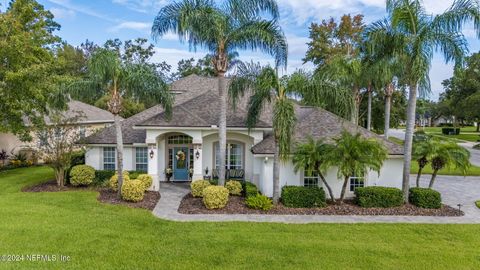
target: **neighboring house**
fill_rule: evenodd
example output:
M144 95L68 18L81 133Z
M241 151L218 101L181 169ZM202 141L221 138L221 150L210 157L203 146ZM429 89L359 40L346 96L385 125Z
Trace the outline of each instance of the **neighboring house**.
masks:
M73 124L77 125L80 130L82 136L86 137L91 135L99 130L112 125L114 121L113 116L110 112L82 102L71 100L73 101L68 102L68 110L62 113L64 117L69 118L78 117L78 120ZM0 133L0 150L4 150L8 153L16 154L23 151L27 153L35 150L39 143L34 133L31 134L33 139L29 142L22 142L16 135L9 133ZM45 123L50 125L50 120L46 117Z
M216 78L206 78L193 75L172 83L171 90L175 95L175 100L172 117L168 121L161 106L156 106L122 121L124 145L124 170L146 171L155 178L151 189L158 190L160 181L166 181L165 170L169 168L173 169L172 181L186 181L203 179L208 169L208 176L215 176L219 162L218 157L218 131L219 103ZM265 195L272 196L273 188L273 147L271 106L264 110L256 127L249 131L245 124L247 113L248 97L241 99L236 109L230 108L227 115L227 169L232 177L239 177L255 183ZM311 136L329 141L340 134L345 129L351 132L360 132L363 136L379 140L386 146L390 155L379 174L372 172L364 176L351 179L350 191L359 186L374 185L401 187L403 160L403 150L401 146L388 141L329 112L317 108L297 106L296 111L298 121L294 137L295 141L302 141ZM116 168L115 127L110 127L87 138L86 163L98 170L112 170ZM322 185L317 177L305 177L303 172L294 173L292 162L281 163L280 176L281 185ZM326 176L333 187L338 197L341 189L341 180L337 179L336 171L332 169ZM193 176L189 178L189 168L193 168Z

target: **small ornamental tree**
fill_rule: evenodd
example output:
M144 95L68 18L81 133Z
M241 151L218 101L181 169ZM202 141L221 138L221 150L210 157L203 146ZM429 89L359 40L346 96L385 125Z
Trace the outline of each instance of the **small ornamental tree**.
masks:
M36 133L39 143L38 147L41 157L45 162L46 164L54 169L56 181L58 186L64 186L67 172L71 165L71 159L76 150L82 146L78 144L81 138L81 133L79 128L73 124L79 121L80 116L70 117L63 117L59 115L50 116L51 124L38 129Z

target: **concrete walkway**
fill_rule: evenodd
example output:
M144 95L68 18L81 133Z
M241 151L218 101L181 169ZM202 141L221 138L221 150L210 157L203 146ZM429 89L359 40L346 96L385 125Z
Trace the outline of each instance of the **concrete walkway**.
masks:
M480 211L473 202L480 199L480 177L439 176L434 187L442 193L444 203L448 204L454 207L458 204L462 204L462 209L465 213L465 216L459 217L435 217L413 216L340 216L334 215L330 216L322 215L247 215L237 214L233 215L215 214L203 214L193 215L181 214L177 211L182 198L189 193L189 186L184 184L170 184L162 183L160 187L161 198L157 205L153 211L154 215L160 218L175 221L187 222L196 221L209 221L216 222L237 221L260 222L299 223L299 224L308 223L433 223L446 224L450 223L455 224L480 224ZM423 176L421 185L425 186L428 182L430 176ZM412 176L412 184L415 177Z

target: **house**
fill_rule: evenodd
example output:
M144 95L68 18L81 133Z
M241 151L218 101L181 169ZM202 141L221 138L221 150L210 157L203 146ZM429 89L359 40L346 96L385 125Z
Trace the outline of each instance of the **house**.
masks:
M82 136L86 137L91 135L99 130L112 125L114 121L113 115L107 111L85 103L78 101L72 100L67 103L68 109L63 114L64 117L69 118L78 117L77 121L73 124L77 125L80 130ZM33 139L27 143L23 141L15 135L10 133L0 133L0 150L4 150L10 154L15 154L22 152L27 154L35 150L39 143L34 134L31 134ZM47 125L51 122L46 116L45 121Z
M218 167L218 127L219 103L216 79L192 75L173 83L170 90L176 95L171 119L167 119L164 110L158 105L122 121L124 145L124 170L147 171L154 179L152 189L158 190L160 181L166 181L165 170L170 167L173 171L172 181L186 181L202 179L207 175L211 177L214 169ZM235 176L239 175L256 184L265 195L272 196L273 188L273 158L274 144L272 136L272 108L265 108L256 127L249 131L245 124L247 113L247 97L241 100L235 110L231 107L227 114L227 170L235 172ZM297 124L294 136L295 141L304 141L309 136L316 138L323 138L328 141L337 136L345 129L351 132L360 132L363 136L377 139L385 145L389 152L389 157L379 174L372 172L365 176L351 178L350 191L359 186L374 185L401 187L403 162L403 148L399 146L322 109L317 108L296 106ZM87 138L88 149L86 155L86 163L98 170L112 170L116 168L115 131L114 127L110 127ZM317 177L306 177L303 172L295 173L291 161L281 164L280 175L281 185L322 185ZM336 195L340 195L341 180L337 179L336 171L332 169L326 176L334 189ZM189 168L194 170L191 178L189 174Z

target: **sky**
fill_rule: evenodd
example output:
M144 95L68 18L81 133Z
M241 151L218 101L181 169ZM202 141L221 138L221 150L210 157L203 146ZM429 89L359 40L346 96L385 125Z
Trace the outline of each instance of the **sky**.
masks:
M72 45L78 46L87 39L101 45L108 39L115 38L122 40L134 39L138 37L148 38L152 42L150 31L153 20L160 8L174 1L168 0L37 0L55 15L55 20L62 25L61 29L57 34ZM333 17L338 18L344 14L364 14L366 24L381 19L386 15L385 8L385 0L277 0L281 13L280 23L288 40L289 48L289 55L287 73L293 72L297 69L310 70L314 67L310 64L303 64L302 59L306 54L310 23ZM188 44L181 43L175 35L169 34L154 43L156 52L153 61L158 62L165 61L175 69L179 60L186 58L201 58L207 53L199 48L196 52L190 50ZM443 90L441 82L451 77L453 72L453 64L446 64L440 54L436 54L432 62L432 68L430 74L432 85L431 99L436 100ZM445 10L452 4L454 0L423 0L428 13L437 14ZM272 63L272 57L258 52L240 51L240 60L267 63ZM463 33L467 38L471 54L480 50L480 43L476 36L472 26L466 26ZM0 0L3 7L8 0Z

